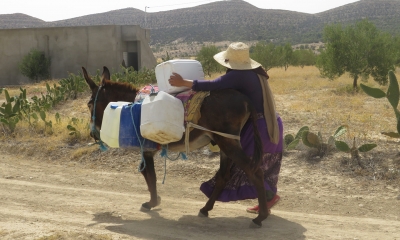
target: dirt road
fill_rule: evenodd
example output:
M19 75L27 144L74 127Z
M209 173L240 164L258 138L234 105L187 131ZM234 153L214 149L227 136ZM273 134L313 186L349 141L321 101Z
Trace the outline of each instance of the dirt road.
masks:
M76 162L56 162L48 160L29 159L1 153L0 158L0 239L231 239L400 239L400 211L399 188L388 187L383 183L361 185L357 180L327 174L323 170L315 171L309 166L296 165L290 157L285 157L279 185L281 200L272 210L272 215L263 222L263 227L259 229L249 229L249 225L254 215L246 213L245 208L256 203L252 200L230 203L217 203L209 218L201 218L196 215L207 199L198 189L200 182L210 177L217 167L218 157L198 162L190 161L186 162L178 161L168 163L166 182L162 185L164 161L158 160L159 193L162 198L162 205L147 213L139 211L141 204L149 198L143 178L137 171L137 161L120 168L102 168ZM198 177L193 177L191 171L195 166L200 168Z

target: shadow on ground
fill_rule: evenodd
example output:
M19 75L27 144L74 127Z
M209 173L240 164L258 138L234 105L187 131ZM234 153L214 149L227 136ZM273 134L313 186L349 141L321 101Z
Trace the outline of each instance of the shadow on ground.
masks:
M90 225L103 224L105 228L115 233L122 234L133 237L143 239L240 239L286 239L305 239L304 233L307 231L303 226L297 223L289 221L278 216L270 215L265 221L264 219L262 228L256 229L249 228L251 218L242 216L233 218L224 217L206 218L190 215L185 215L177 220L166 219L159 214L156 209L146 213L139 212L136 214L146 214L147 219L135 220L129 219L129 215L126 219L109 212L99 213L95 214L93 219L96 223Z

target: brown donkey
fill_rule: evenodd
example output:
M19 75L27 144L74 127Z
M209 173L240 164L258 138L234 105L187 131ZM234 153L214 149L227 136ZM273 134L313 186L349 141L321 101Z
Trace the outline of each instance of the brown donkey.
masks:
M261 161L262 151L262 146L260 137L255 122L256 117L254 109L246 96L232 89L211 91L209 96L205 98L201 107L201 117L198 121L198 125L210 130L233 135L240 135L240 132L246 121L251 117L253 124L255 143L255 149L253 158L247 157L241 147L240 140L223 137L208 131L194 129L190 132L189 141L190 150L194 150L205 146L212 141L216 143L220 149L220 168L217 174L215 189L204 207L200 209L199 216L208 216L208 212L213 209L216 200L227 182L230 178L230 168L233 162L241 167L255 186L258 193L258 201L260 208L258 215L250 226L260 227L263 220L267 218L269 214L266 203L266 196L263 181L263 173L259 166ZM100 139L99 131L101 126L104 111L108 103L119 101L134 102L138 89L131 84L115 82L110 81L110 71L105 67L103 67L102 79L99 86L90 78L85 68L82 67L84 77L92 92L88 105L91 113L91 136L96 140ZM143 155L145 161L140 168L145 167L142 173L147 184L150 195L150 201L142 204L141 211L147 211L160 204L160 199L157 194L156 179L156 175L154 167L154 154L158 151L145 151ZM179 152L185 151L184 137L179 141L168 144L168 150Z

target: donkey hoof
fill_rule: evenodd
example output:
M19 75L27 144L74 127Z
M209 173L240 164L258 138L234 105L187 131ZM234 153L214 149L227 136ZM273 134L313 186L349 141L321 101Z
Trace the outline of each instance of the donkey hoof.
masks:
M253 229L260 228L261 228L262 224L261 222L258 223L253 219L249 226L249 228Z
M148 212L152 209L151 208L148 204L149 203L143 203L140 209L140 211L144 212Z
M208 212L203 212L200 210L198 214L198 217L204 217L204 218L208 217Z

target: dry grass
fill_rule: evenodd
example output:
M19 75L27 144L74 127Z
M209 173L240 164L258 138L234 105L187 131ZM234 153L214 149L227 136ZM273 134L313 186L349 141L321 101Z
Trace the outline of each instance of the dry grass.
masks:
M318 69L311 67L297 68L291 67L286 71L283 69L273 69L269 71L271 88L275 95L278 112L285 116L284 120L289 129L298 129L304 125L308 125L312 130L332 134L340 125L347 124L350 128L350 138L355 137L361 138L382 139L383 137L379 133L383 131L396 131L396 121L394 113L386 99L375 99L368 96L361 91L355 93L351 91L347 92L345 89L351 89L352 79L348 76L343 76L333 81L321 78ZM379 87L371 78L366 85ZM385 90L388 87L380 87ZM295 123L299 126L291 125Z
M45 126L44 122L39 119L37 123L33 123L30 125L25 121L20 121L17 125L15 131L11 134L6 134L2 136L3 139L7 138L12 137L16 139L33 140L37 140L38 136L42 136L46 138L46 141L55 142L60 142L69 143L79 141L86 141L90 139L89 132L89 118L77 118L77 121L72 121L73 115L74 117L72 110L70 115L61 115L61 121L57 122L55 118L55 113L58 112L54 109L46 114L46 120L52 122L52 127ZM76 135L70 135L66 125L71 125L75 127L80 134Z
M89 135L89 114L86 103L89 94L85 93L80 95L76 101L68 100L53 108L50 112L46 113L46 120L52 122L52 127L50 128L40 119L35 123L30 124L26 121L20 121L13 133L9 133L3 126L0 126L1 131L0 140L5 143L5 150L11 153L15 153L43 158L56 158L63 155L64 151L75 145L84 145L92 141ZM46 93L46 82L22 86L20 87L27 90L28 99L34 96L41 96L41 93ZM15 96L20 94L19 87L6 88L9 92L10 96ZM68 125L72 125L77 129L76 134L70 135L70 131L67 128ZM72 149L73 158L76 158L83 153L74 153L75 149ZM58 112L61 117L61 121L57 122L55 116ZM5 100L4 94L0 94L0 102ZM51 86L57 81L47 81ZM71 121L75 118L75 121Z
M41 96L41 93L46 94L47 90L46 89L46 83L47 83L51 86L58 83L58 80L50 80L46 81L43 81L38 83L26 84L28 85L15 86L8 88L6 88L11 96L17 96L21 93L20 88L28 90L27 91L28 98L36 95L37 96ZM5 98L4 94L0 94L0 102L2 102Z

